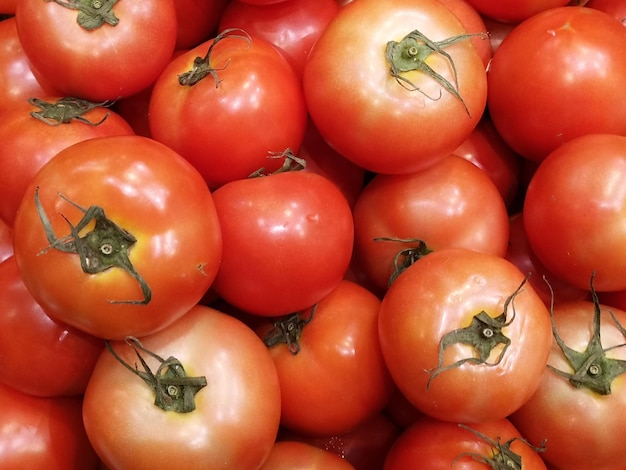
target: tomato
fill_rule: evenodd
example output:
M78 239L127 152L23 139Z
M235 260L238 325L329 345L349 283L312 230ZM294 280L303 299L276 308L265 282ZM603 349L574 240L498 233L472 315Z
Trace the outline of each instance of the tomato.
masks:
M40 76L36 76L24 52L18 36L15 16L11 18L0 21L0 83L4 83L0 90L0 116L15 104L21 103L34 96L53 94L58 92Z
M13 255L13 234L12 227L5 222L0 218L0 262L1 262Z
M270 43L258 37L249 37L246 32L229 30L174 59L155 83L149 106L149 121L152 137L174 149L191 162L203 176L211 188L216 188L228 182L246 177L263 166L273 171L280 166L280 162L267 159L268 152L281 152L288 148L297 151L301 144L306 126L306 109L300 81L285 57Z
M377 291L384 292L397 272L420 257L422 251L436 250L452 247L461 247L503 256L506 252L509 233L507 209L497 189L487 175L473 164L457 156L452 155L423 170L408 175L376 175L364 189L356 202L353 212L355 228L355 262L361 266Z
M464 26L450 10L437 0L420 1L398 0L383 2L375 0L359 0L342 8L325 30L309 55L303 77L304 91L310 115L323 137L342 155L365 169L378 173L408 173L417 171L447 156L467 138L482 115L486 100L486 74L483 62L470 41Z
M626 102L623 98L623 91L626 87L626 63L623 59L623 49L626 42L626 29L606 13L583 7L560 7L537 14L520 24L508 34L493 56L488 73L488 108L495 127L508 145L522 156L535 161L541 161L554 149L575 137L592 133L605 133L626 135Z
M175 0L174 5L176 10L177 28L177 33L175 49L180 50L194 47L203 42L211 37L218 25L220 19L230 0Z
M435 251L413 264L397 277L383 298L379 315L379 332L382 351L389 370L398 388L409 401L422 412L441 420L473 423L504 418L524 404L537 387L542 375L551 346L551 331L548 311L542 300L525 281L525 277L513 264L498 256L465 249L452 248Z
M92 103L78 99L39 95L33 103L26 102L5 112L3 116L3 124L0 128L0 165L8 171L0 172L0 187L4 188L0 202L0 217L12 225L19 205L28 184L42 166L61 150L73 144L90 138L119 135L130 135L135 134L130 126L121 116L97 103ZM69 108L75 117L65 123ZM59 119L49 118L54 113Z
M480 14L492 19L512 23L518 23L534 15L546 10L567 5L571 0L500 0L496 1L488 0L466 0L471 6L477 10Z
M168 63L174 49L177 31L177 22L174 0L149 0L140 2L99 2L102 6L93 13L81 0L59 1L24 0L19 2L16 12L17 28L22 46L34 69L65 95L78 97L94 101L113 100L133 94L150 85Z
M307 0L284 0L280 2L264 5L254 4L241 0L231 0L220 19L219 31L236 27L241 28L256 37L260 37L275 45L283 52L300 77L309 52L330 21L337 14L339 7L336 0L318 0L314 2Z
M152 469L157 468L217 468L243 470L258 469L268 456L276 439L280 415L280 390L275 368L267 350L251 329L232 317L208 307L196 306L181 318L166 328L137 342L132 340L111 342L109 350L105 350L99 358L84 396L83 417L87 434L100 458L110 468ZM135 372L147 372L146 368L154 374L146 382ZM137 353L146 362L139 365ZM163 403L163 408L154 403L156 399ZM182 380L184 385L175 385Z
M13 256L0 263L0 290L3 294L0 298L0 360L3 365L0 369L0 381L22 392L38 396L79 395L83 393L96 361L104 345L102 341L73 328L52 320L35 301L26 288L21 278Z
M139 136L118 136L89 139L70 146L56 155L34 177L26 190L14 224L14 254L27 288L51 317L98 337L117 339L130 335L142 336L162 328L184 314L201 299L215 277L219 265L221 250L221 234L211 194L198 172L174 151L155 141Z
M626 193L618 182L626 176L626 136L606 135L597 134L579 137L559 147L546 158L533 175L527 191L523 210L524 224L530 246L539 259L550 272L576 287L587 289L591 273L596 271L595 286L598 291L626 289L626 252L622 242L626 233L623 221L623 209L626 205Z
M585 3L585 7L592 8L602 11L613 16L624 25L626 26L626 4L620 0L591 0Z
M296 441L281 441L275 443L268 458L260 468L260 470L292 470L296 468L300 470L356 470L349 462L334 454L318 448L310 444Z
M532 444L526 441L509 420L501 419L467 425L441 421L428 417L421 418L400 436L390 451L384 465L384 470L402 470L410 468L446 469L450 468L477 469L491 468L495 469L516 468L527 470L545 470L546 466L540 455L544 448L540 443Z
M318 302L314 307L259 325L256 331L268 347L277 369L281 387L281 423L287 428L307 435L324 436L349 432L365 420L380 412L388 402L393 386L381 353L378 337L378 313L381 300L359 285L343 280L333 291Z
M0 0L0 13L14 15L17 5L17 1L19 0Z
M25 394L0 383L0 400L3 404L0 416L0 460L4 470L22 470L28 468L37 468L53 470L94 470L98 468L98 460L88 440L82 423L81 408L81 399L77 397L40 398Z
M220 267L213 288L218 295L234 306L249 313L267 316L285 315L310 307L332 291L340 282L350 262L352 252L354 228L350 206L341 192L331 181L316 173L300 171L288 171L267 176L244 179L228 183L216 190L213 195L223 237L223 253Z
M620 451L626 429L626 423L623 418L626 407L626 384L624 377L626 356L625 339L626 311L598 304L596 298L590 301L565 302L554 305L553 318L555 331L553 344L548 363L538 388L531 398L510 418L523 435L533 442L546 439L546 450L542 455L545 461L556 469L579 470L585 469L620 470L624 468L624 454Z

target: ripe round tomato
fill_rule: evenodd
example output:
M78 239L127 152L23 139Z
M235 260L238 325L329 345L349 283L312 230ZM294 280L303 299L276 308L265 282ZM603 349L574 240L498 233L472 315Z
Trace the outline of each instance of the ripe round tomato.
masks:
M2 404L2 413L0 413L0 460L4 470L20 470L33 468L51 470L97 470L99 461L86 435L82 422L81 407L82 401L80 397L67 397L45 398L35 397L18 391L4 384L0 384L0 400Z
M513 422L523 435L533 442L546 439L546 450L542 455L545 461L554 468L572 470L602 469L607 470L623 470L625 461L622 449L623 437L626 432L626 422L623 418L626 412L626 382L624 378L626 358L625 336L626 312L588 301L558 303L554 306L553 317L555 332L553 345L546 369L536 391L528 401L510 417Z
M110 342L111 351L105 350L99 358L84 396L83 417L86 431L98 455L109 468L130 468L138 470L160 468L219 468L237 470L257 470L269 455L277 434L280 415L280 390L275 367L266 348L253 331L235 318L208 307L196 306L180 319L158 333L142 338L139 344L131 340ZM147 373L146 367L153 374L147 383L136 374L137 370ZM161 399L165 410L155 404L155 395ZM138 353L146 363L139 363ZM152 386L161 393L156 394Z
M424 413L442 420L472 423L503 418L521 406L532 395L542 376L551 346L551 331L548 311L542 300L525 281L525 277L513 264L498 256L465 249L451 248L434 251L410 266L396 279L383 298L379 315L379 335L384 358L398 388L414 406Z
M626 236L623 211L626 206L626 194L620 182L626 177L626 136L594 134L576 138L558 148L545 159L534 174L527 189L523 210L524 224L529 243L533 251L549 271L578 288L587 289L592 272L596 272L595 287L598 291L621 290L626 288L626 250L623 241Z
M274 170L281 166L278 160L268 160L268 152L281 152L288 148L297 151L301 144L306 126L306 108L300 81L285 57L270 43L258 37L251 37L241 30L229 30L180 55L169 64L154 85L149 106L149 122L152 137L177 151L197 168L212 189L231 181L246 177L261 167Z
M488 108L495 127L512 149L528 159L540 161L559 146L575 137L592 133L606 133L626 135L626 102L623 98L623 91L626 87L626 62L623 54L626 41L626 29L606 13L583 7L562 7L548 10L533 16L516 27L508 34L493 56L488 73Z
M364 271L377 290L383 292L387 289L391 276L396 276L396 257L401 265L410 264L418 257L420 249L435 250L452 247L465 248L503 256L507 248L509 231L507 209L497 189L487 175L473 164L458 156L451 155L423 170L405 175L378 175L364 188L355 205L353 212L355 228L355 261Z
M174 0L145 0L141 2L97 2L102 7L88 6L82 0L55 1L25 0L18 2L16 16L18 32L22 46L34 69L65 95L96 101L113 100L136 93L152 83L170 60L176 42L177 24Z
M378 315L380 300L365 288L344 280L328 295L323 298L312 308L261 324L256 331L268 347L277 369L281 387L281 423L287 428L307 435L324 436L349 432L365 420L380 412L386 404L393 388L391 379L384 363L378 339Z
M26 288L13 256L0 263L0 344L0 381L22 392L37 396L48 396L81 395L84 391L96 361L104 345L101 339L85 334L81 331L58 322L48 317Z
M448 155L468 137L482 115L486 100L486 74L483 62L473 46L461 21L444 5L436 0L415 2L411 0L360 0L344 6L325 30L309 55L303 77L304 91L310 115L322 135L338 152L365 169L379 173L410 173L423 168Z
M197 171L179 155L162 144L141 136L118 136L89 139L70 146L56 155L38 172L26 190L14 224L14 247L16 260L27 288L50 316L98 337L117 339L130 335L142 336L162 328L184 314L201 299L215 277L219 265L221 250L221 234L211 194Z
M353 246L353 220L349 204L337 186L319 174L302 171L290 171L267 176L237 180L226 184L215 191L213 195L223 237L223 254L218 274L212 287L219 296L234 306L248 313L267 316L285 315L310 307L332 291L340 282L350 262Z

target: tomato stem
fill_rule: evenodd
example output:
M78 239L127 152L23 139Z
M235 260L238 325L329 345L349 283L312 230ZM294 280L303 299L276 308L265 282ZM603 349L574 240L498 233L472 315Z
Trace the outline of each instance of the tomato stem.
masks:
M295 313L276 319L273 323L273 327L265 336L263 340L264 344L269 348L282 344L286 344L290 352L294 355L298 354L300 350L299 339L301 336L303 329L313 318L317 305L316 303L311 309L310 314L308 318L302 318L300 313Z
M414 238L403 239L392 237L378 237L373 239L375 242L382 241L387 241L404 243L417 244L417 246L404 249L400 251L394 256L393 265L394 270L388 281L388 288L393 283L400 274L417 261L433 251L426 244L423 240Z
M83 29L90 31L99 28L105 23L115 27L119 22L119 18L116 17L112 9L119 0L69 0L65 1L61 0L44 0L47 1L53 1L59 5L69 9L78 10L77 22Z
M31 111L30 116L52 126L63 124L76 120L91 126L99 126L109 117L110 113L108 113L99 121L94 123L82 116L96 107L107 107L114 103L110 101L105 101L98 103L91 102L83 99L72 97L64 97L52 103L33 97L28 100L30 104L39 108L39 111Z
M263 167L255 171L248 176L250 178L260 177L293 171L300 171L306 168L306 160L295 155L292 149L288 148L281 152L269 152L268 157L270 159L284 159L283 165L278 169L272 172L267 172L265 168Z
M458 91L459 87L456 66L451 56L443 49L457 42L468 39L474 36L486 36L486 33L464 34L455 36L439 41L432 41L418 30L414 30L405 36L400 42L390 41L386 44L385 56L390 68L390 73L400 85L410 91L418 91L429 99L435 101L441 98L442 93L439 89L439 96L435 97L430 96L422 90L409 79L400 74L412 71L419 71L429 76L462 103L467 114L471 116L469 109ZM433 53L443 56L451 66L454 80L453 84L433 69L426 63L426 59Z
M137 338L130 336L126 338L126 343L133 348L144 370L139 369L136 363L134 368L124 361L115 351L109 341L105 341L106 347L115 358L119 362L130 371L141 378L155 393L155 405L165 411L173 411L179 413L189 413L196 409L195 398L196 394L208 384L205 376L191 377L187 376L183 366L179 360L171 356L166 360L155 353L145 348ZM151 370L146 361L141 355L140 351L157 360L160 364L155 374Z
M217 68L211 65L211 55L216 45L223 40L229 38L234 38L241 39L247 42L249 47L251 43L251 39L250 35L240 28L229 28L217 35L213 40L204 58L199 56L194 59L192 69L178 76L179 85L184 86L193 86L209 75L214 78L216 88L218 88L221 82L218 76L218 72L226 69L230 62L229 58L222 67ZM242 34L235 34L238 32Z

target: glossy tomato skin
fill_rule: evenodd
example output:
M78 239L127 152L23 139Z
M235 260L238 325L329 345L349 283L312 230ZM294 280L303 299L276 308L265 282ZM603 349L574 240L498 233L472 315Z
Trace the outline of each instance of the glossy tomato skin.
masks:
M232 305L249 313L267 316L284 315L308 308L330 293L340 282L349 264L352 253L354 228L349 204L337 186L321 175L310 172L291 171L272 175L234 181L219 188L213 195L223 237L223 252L221 264L213 286L216 293Z
M57 2L41 2L37 0L19 1L16 15L18 32L24 50L34 69L65 95L74 96L95 101L113 100L136 93L151 84L167 64L175 47L177 25L174 0L153 0L141 2L117 2L113 7L113 12L119 20L115 26L106 23L91 31L82 28L77 22L78 10L66 8ZM46 42L40 39L46 36Z
M300 470L355 470L354 466L344 459L332 453L309 444L297 441L280 441L275 443L267 459L259 470L292 470L296 468Z
M91 123L98 123L108 115L100 125L92 125L75 120L59 125L50 125L34 117L29 113L42 111L38 107L25 102L7 111L3 116L3 124L0 128L0 166L8 170L0 173L0 185L3 189L3 196L0 200L0 217L12 226L18 208L28 184L40 168L60 151L80 141L91 138L120 135L133 135L134 131L120 115L104 107L96 107L81 116ZM39 95L36 97L48 103L56 103L62 96Z
M617 376L611 383L611 394L601 395L583 386L576 388L565 378L546 368L538 388L531 398L511 416L512 423L532 442L546 438L546 450L542 455L545 461L554 469L580 470L587 469L622 470L624 466L624 457L621 451L626 424L623 418L626 405L626 383L623 375ZM590 301L577 301L557 304L554 308L554 320L556 329L566 346L578 352L586 351L594 330L593 324L594 304ZM611 318L609 309L620 324L626 326L626 312L617 308L601 305L600 330L601 345L604 350L617 346L606 353L607 357L624 361L626 357L623 334ZM548 364L564 372L573 374L574 370L555 341L551 350Z
M24 393L36 396L48 397L74 395L81 395L84 391L96 361L104 345L102 340L50 319L25 287L13 256L0 263L0 341L0 361L4 364L0 371L0 381Z
M13 255L13 234L12 227L5 222L0 218L0 262L1 262Z
M22 393L4 384L0 384L0 399L3 404L3 410L0 416L0 459L4 470L22 470L26 468L37 468L53 470L94 470L98 468L99 461L86 435L82 422L81 406L82 402L80 397L41 398Z
M426 468L434 470L442 470L452 468L462 468L467 470L488 468L488 464L478 459L494 459L494 454L501 453L497 448L497 442L503 445L513 438L509 449L522 460L523 470L545 470L546 466L538 452L541 442L534 446L524 442L521 434L507 418L468 425L469 429L462 427L456 423L437 420L430 417L423 417L418 420L400 436L390 451L384 465L384 470L402 470L410 468ZM501 468L508 468L503 463Z
M386 291L390 278L394 271L394 259L401 250L416 247L417 243L383 240L376 242L376 238L390 238L404 240L414 239L423 241L431 251L450 247L465 248L501 256L506 252L509 234L507 209L499 192L488 176L473 164L458 156L451 155L423 170L405 175L376 175L360 194L353 211L355 230L355 259L379 292Z
M605 133L626 135L626 104L621 93L626 86L626 63L623 59L623 47L626 40L626 29L606 13L583 7L562 7L548 10L533 16L519 25L508 34L494 55L488 73L488 108L496 129L513 150L532 161L541 161L554 149L575 137L592 133Z
M365 420L380 412L386 404L394 387L382 356L378 338L378 313L381 300L359 285L343 280L333 291L318 302L315 308L299 313L300 319L311 319L302 326L296 349L285 342L270 346L270 353L276 365L281 386L281 423L289 429L306 435L325 436L349 432ZM257 328L257 334L267 342L268 334L277 333L273 323L269 321Z
M541 299L528 284L522 285L525 276L512 264L501 257L469 250L451 248L430 253L406 269L394 282L383 298L379 315L379 334L384 357L395 383L407 399L422 412L441 420L471 423L503 418L521 406L533 393L541 378L551 346L551 331L548 311ZM506 313L507 326L489 330L498 341L485 351L491 352L483 363L468 362L468 358L479 358L478 348L461 342L454 332L469 327L481 311L495 319ZM516 292L516 296L505 309L506 301ZM508 348L502 352L507 341L499 333L510 340Z
M626 252L622 244L626 231L623 221L623 209L626 205L626 193L621 184L609 184L626 178L626 136L597 134L582 136L562 145L545 159L534 174L528 187L523 208L524 225L530 246L546 268L562 279L581 289L587 289L592 272L596 272L594 283L596 291L614 291L626 288Z
M195 394L195 410L185 413L165 411L154 405L154 393L144 381L126 368L106 349L100 357L84 396L83 417L88 436L101 459L109 468L131 468L139 470L168 467L175 468L219 468L243 470L258 469L271 451L278 429L280 413L280 391L275 367L266 348L253 331L235 318L208 307L197 306L167 328L140 340L144 347L165 359L172 356L178 359L189 377L206 377L207 385ZM133 367L138 360L133 349L121 340L110 344L118 356ZM160 363L146 356L149 367L155 372Z
M342 155L366 169L378 173L410 173L425 167L448 155L470 134L480 118L486 102L486 76L484 64L469 40L463 40L444 48L455 64L458 78L458 92L467 106L467 112L462 102L433 79L417 71L400 74L402 78L409 80L421 91L409 91L410 85L393 77L385 56L386 46L390 40L398 42L416 29L435 42L466 33L462 23L446 6L436 0L416 3L409 0L395 0L391 2L366 0L351 3L343 7L326 29L309 55L303 77L304 90L310 115L323 136ZM450 64L442 55L431 54L426 62L450 82L455 83Z
M39 171L27 189L14 224L14 247L16 259L26 286L50 316L96 336L110 339L123 338L128 335L143 336L162 328L184 314L201 299L215 277L221 255L221 234L211 194L201 176L186 160L162 144L141 136L116 136L90 139L76 144L60 152ZM79 254L51 248L39 212L46 213L57 239L71 234L70 225L77 226L90 206L101 207L109 220L135 238L136 242L130 246L127 257L134 270L145 282L152 295L147 297L140 281L123 268L114 266L105 271L88 274L82 269ZM37 186L41 210L37 208L35 196ZM89 225L79 235L86 236L90 229Z
M236 31L219 40L212 51L209 63L215 70L215 76L210 74L193 85L180 85L179 76L192 70L195 58L204 58L214 39L205 42L179 56L170 63L155 83L149 106L149 124L152 137L177 151L197 168L212 189L228 182L246 177L263 166L269 171L277 169L281 162L267 158L270 152L281 152L288 148L297 151L301 144L306 126L306 108L300 82L289 62L272 44L258 37L247 38L244 31Z

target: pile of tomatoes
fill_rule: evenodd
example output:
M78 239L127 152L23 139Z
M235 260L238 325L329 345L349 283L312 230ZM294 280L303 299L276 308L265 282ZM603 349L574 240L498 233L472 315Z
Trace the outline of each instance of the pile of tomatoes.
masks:
M0 403L0 469L247 469L402 470L409 468L626 469L621 443L626 427L626 98L626 5L621 0L549 0L0 0Z

